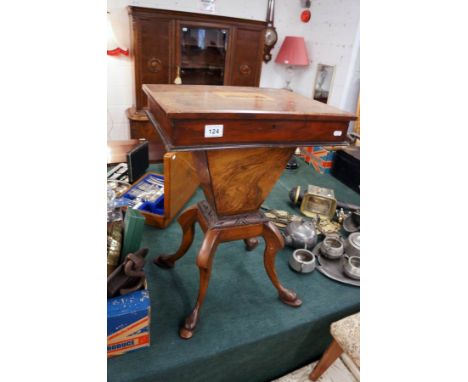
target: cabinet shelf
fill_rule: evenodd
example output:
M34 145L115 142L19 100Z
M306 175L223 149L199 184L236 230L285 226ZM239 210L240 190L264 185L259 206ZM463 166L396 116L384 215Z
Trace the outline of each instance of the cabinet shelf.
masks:
M182 63L181 65L181 69L196 69L215 70L222 70L226 67L223 65L215 65L205 64L187 63Z
M190 43L186 43L182 42L182 45L183 47L194 48L202 49L213 48L225 50L225 45L206 45L206 46L202 48L197 44Z

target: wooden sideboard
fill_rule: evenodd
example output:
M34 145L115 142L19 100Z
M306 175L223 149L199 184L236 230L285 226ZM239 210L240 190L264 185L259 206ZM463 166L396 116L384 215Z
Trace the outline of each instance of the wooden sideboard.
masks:
M126 111L130 124L130 135L132 139L142 138L161 144L159 137L143 111L147 106L147 98L142 89L142 84L173 84L177 77L185 84L251 86L258 87L261 73L264 38L263 34L267 22L211 15L129 6L132 24L132 53L134 60L136 105Z

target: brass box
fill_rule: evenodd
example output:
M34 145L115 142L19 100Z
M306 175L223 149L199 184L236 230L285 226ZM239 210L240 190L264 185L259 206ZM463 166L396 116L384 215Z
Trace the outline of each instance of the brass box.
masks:
M330 189L312 185L309 185L307 191L304 195L300 208L301 211L305 216L313 218L318 215L321 219L322 218L332 219L335 213L336 209L336 201L334 191Z

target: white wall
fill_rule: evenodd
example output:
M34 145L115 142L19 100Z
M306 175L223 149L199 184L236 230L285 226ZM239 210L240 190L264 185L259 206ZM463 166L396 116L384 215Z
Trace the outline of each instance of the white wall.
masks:
M359 89L359 0L312 0L311 10L312 16L308 24L300 21L301 5L299 0L276 0L275 9L275 24L280 38L272 52L273 58L268 64L263 64L260 86L279 88L284 86L285 68L281 65L275 64L274 60L285 36L304 36L309 54L310 66L304 69L296 69L291 85L296 92L312 98L317 63L336 66L334 79L329 104L336 106L348 111L355 111ZM129 139L129 130L125 110L134 104L134 89L132 59L124 56L112 57L108 56L108 137L112 139ZM130 5L193 12L199 12L199 0L108 0L108 11L110 11L115 35L122 44L130 48L130 22L126 7ZM250 19L265 20L266 14L267 0L216 0L216 14L226 16Z

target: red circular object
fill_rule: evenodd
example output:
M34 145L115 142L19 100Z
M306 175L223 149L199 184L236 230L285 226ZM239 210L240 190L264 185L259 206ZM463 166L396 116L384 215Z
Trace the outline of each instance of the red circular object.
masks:
M303 10L301 14L301 21L306 23L307 21L308 23L311 17L311 13L310 10L306 9L307 10Z

